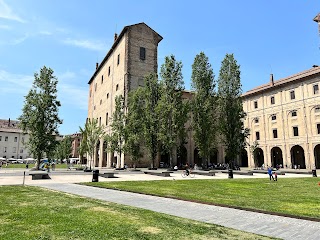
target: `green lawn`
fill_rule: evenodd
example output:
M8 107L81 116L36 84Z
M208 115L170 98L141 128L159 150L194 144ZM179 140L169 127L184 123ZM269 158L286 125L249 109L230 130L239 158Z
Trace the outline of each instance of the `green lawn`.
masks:
M1 228L0 235L0 239L12 239L16 240L25 239L124 239L236 239L272 239L264 237L218 226L198 222L145 210L80 197L76 196L33 187L13 186L0 186L0 222Z
M168 197L172 197L186 200L190 200L213 204L222 204L226 205L253 209L300 216L311 217L320 219L320 178L281 178L281 175L277 182L271 181L271 183L266 175L266 179L237 179L215 180L190 180L160 181L118 182L109 182L87 183L87 185L118 189L142 193Z

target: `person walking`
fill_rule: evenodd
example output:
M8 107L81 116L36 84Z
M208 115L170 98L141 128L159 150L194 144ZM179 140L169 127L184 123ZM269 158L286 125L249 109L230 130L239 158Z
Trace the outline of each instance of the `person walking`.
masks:
M274 178L272 174L272 168L270 167L268 167L268 173L270 181L271 181L272 178L274 181Z

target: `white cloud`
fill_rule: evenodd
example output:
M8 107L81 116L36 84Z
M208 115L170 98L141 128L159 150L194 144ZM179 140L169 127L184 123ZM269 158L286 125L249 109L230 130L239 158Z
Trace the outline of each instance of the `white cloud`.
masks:
M23 42L29 37L28 34L25 34L24 36L13 40L11 44L13 45L17 45Z
M8 30L12 28L11 27L7 25L0 25L0 29Z
M58 81L58 98L64 106L72 107L78 109L87 110L88 104L87 98L88 96L88 92L87 88L79 86L78 84L69 84L70 80L75 79L77 77L75 73L68 71L67 72L57 75ZM25 96L31 88L34 80L34 76L30 75L14 74L0 69L0 93L1 97L10 96Z
M2 18L6 19L21 22L19 23L23 23L26 21L24 20L14 13L13 12L11 8L6 4L4 0L0 0L0 18Z
M6 71L2 70L0 70L0 84L1 86L0 91L6 94L12 94L10 93L21 94L26 94L30 88L34 77L30 75L23 75L10 73Z
M46 31L40 31L39 34L44 35L45 35L49 36L53 34L52 32Z
M106 49L106 44L102 43L101 41L83 40L72 39L68 38L69 39L66 39L62 42L65 44L74 46L84 48L91 50L98 51L105 51Z

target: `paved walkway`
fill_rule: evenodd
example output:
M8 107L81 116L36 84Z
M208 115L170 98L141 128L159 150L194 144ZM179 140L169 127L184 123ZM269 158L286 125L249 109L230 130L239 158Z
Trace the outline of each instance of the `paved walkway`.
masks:
M320 222L315 222L271 215L228 208L202 204L184 201L165 198L112 190L67 183L50 183L40 182L34 185L50 189L77 195L131 206L146 209L153 211L190 219L208 223L216 224L235 229L267 236L293 240L295 239L316 240L320 240Z

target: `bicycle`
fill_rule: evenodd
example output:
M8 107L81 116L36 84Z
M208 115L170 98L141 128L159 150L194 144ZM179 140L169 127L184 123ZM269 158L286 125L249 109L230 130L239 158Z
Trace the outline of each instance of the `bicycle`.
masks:
M185 178L188 176L192 178L196 177L195 176L195 175L190 169L188 174L186 170L183 170L183 172L181 174L182 177Z

